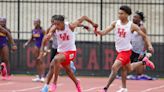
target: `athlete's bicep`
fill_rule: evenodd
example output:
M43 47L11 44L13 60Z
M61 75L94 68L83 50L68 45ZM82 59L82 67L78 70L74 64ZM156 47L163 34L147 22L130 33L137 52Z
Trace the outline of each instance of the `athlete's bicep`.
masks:
M76 20L75 22L69 24L69 27L74 30L77 26L78 27L79 24L80 26L80 21Z
M104 33L108 33L112 31L115 27L116 22L112 22L109 27L108 25L104 31L106 32Z
M56 30L56 26L52 26L49 31L49 33L54 33Z
M80 18L69 24L70 29L73 30L81 24L83 20L83 17Z
M46 33L45 39L48 40L52 37L53 33L56 31L56 27L54 25L53 28L52 26L47 34Z
M143 26L141 26L140 28L147 36L147 31L145 27Z

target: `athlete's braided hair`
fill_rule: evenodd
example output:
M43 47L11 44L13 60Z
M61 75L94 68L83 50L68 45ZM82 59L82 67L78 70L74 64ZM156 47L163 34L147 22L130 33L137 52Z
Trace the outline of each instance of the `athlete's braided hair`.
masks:
M145 17L143 12L137 11L135 13L140 16L141 20L144 22L145 21Z

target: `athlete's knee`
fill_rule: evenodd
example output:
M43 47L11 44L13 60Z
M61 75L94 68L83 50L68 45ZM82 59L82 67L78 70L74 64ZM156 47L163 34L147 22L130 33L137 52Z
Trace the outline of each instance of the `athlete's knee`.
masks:
M40 65L44 63L43 62L42 60L36 60L36 64Z
M114 67L111 68L111 73L112 75L116 75L117 73L117 69Z
M132 72L133 71L134 71L133 67L128 67L127 70L128 73Z
M56 64L60 64L60 58L56 57L55 56L52 62L52 63L56 65Z
M111 69L114 73L116 72L117 74L118 68L119 67L113 66L112 66Z
M2 62L4 62L7 66L9 63L9 59L7 58L2 58Z
M50 65L50 70L54 70L55 64L54 66L54 62L51 62Z
M136 72L137 75L141 75L145 72L144 71L143 69L140 69L136 70Z
M71 73L73 71L69 68L64 69L67 71L65 72Z

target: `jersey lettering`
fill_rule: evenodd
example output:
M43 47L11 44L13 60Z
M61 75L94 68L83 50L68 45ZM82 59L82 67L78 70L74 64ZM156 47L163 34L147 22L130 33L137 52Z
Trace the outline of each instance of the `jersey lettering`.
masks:
M125 38L126 34L125 29L118 28L118 31L119 37Z
M65 33L61 34L60 33L60 38L64 41L70 40L69 39L69 35L68 35Z

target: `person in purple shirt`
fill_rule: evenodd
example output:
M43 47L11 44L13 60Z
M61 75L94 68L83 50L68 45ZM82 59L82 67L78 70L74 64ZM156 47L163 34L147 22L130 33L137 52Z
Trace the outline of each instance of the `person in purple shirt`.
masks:
M37 70L38 76L36 78L32 79L32 81L37 82L44 82L45 78L44 80L45 66L45 65L43 61L44 60L37 60L35 59L39 56L40 50L41 45L43 37L44 37L45 32L41 26L40 27L41 22L40 19L35 19L34 21L34 25L35 27L32 31L32 35L30 39L24 44L24 48L25 47L31 42L34 41L34 46L35 44L34 48L33 53L34 51L35 61L36 61L35 65Z

